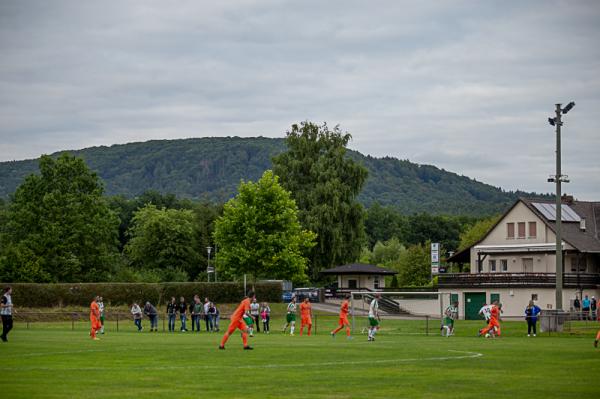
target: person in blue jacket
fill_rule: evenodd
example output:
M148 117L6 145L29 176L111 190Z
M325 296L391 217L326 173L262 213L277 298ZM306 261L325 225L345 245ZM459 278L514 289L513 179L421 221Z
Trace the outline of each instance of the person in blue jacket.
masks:
M536 325L538 316L541 310L538 306L534 304L533 300L531 300L528 305L525 309L525 315L528 327L528 332L527 337L531 336L531 332L533 331L533 336L536 337Z

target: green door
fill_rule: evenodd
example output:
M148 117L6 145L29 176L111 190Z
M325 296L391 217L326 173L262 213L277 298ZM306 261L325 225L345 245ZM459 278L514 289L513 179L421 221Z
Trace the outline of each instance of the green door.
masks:
M481 308L486 302L486 292L471 292L469 293L464 293L465 301L465 319L470 320L477 320L481 318L478 313Z

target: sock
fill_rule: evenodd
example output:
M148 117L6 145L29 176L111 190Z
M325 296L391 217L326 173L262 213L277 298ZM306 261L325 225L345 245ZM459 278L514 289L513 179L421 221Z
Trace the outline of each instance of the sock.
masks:
M292 323L291 325L290 334L292 334L293 336L295 328L295 323Z
M599 330L596 336L596 340L599 341L600 339L600 332Z
M446 335L449 336L450 334L450 327L448 326L444 326L444 327L446 330Z
M223 347L225 346L225 344L227 341L229 337L229 334L227 333L225 333L223 337L220 345Z
M351 333L351 331L349 327L346 327L346 333L347 337L350 337Z
M92 339L95 338L96 338L96 330L93 328L92 327L90 334Z
M311 334L312 324L309 324L308 327L308 331L307 335L310 336L311 336Z
M248 334L245 332L243 332L242 335L242 339L244 347L247 347L248 345Z
M373 328L372 333L371 331L371 336L373 339L375 335L378 330L379 329Z

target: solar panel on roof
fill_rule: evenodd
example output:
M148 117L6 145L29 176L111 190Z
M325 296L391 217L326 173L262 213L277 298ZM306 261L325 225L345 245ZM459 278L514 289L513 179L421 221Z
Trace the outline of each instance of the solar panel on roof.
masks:
M544 217L550 221L556 221L556 208L555 204L543 203L531 203ZM561 204L561 221L566 222L580 222L581 218L569 205Z

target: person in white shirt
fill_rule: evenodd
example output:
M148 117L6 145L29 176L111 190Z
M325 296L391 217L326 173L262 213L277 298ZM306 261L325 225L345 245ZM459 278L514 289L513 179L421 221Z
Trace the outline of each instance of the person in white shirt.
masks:
M260 327L259 329L260 319L260 305L256 300L256 298L254 298L251 303L250 306L250 314L254 321L254 325L256 326L256 330L259 334L260 332Z
M373 300L371 302L369 308L369 314L368 316L369 320L368 341L375 341L375 335L378 331L380 327L380 319L379 312L378 301L382 295L380 293L376 293Z
M3 342L8 342L7 335L13 327L13 321L12 317L13 309L13 305L11 296L12 292L12 288L9 286L4 289L4 293L0 299L0 314L1 316L3 329L0 338Z
M139 332L143 330L142 324L141 326L142 316L142 311L140 307L137 303L133 303L131 310L131 314L133 315L134 323L137 327Z

